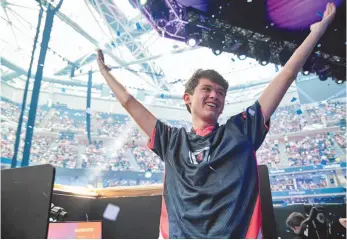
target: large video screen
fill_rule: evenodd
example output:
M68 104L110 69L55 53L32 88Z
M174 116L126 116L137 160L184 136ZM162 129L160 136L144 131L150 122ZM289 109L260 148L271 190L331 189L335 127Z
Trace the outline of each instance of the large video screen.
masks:
M97 222L74 222L54 223L50 223L49 226L48 235L48 239L101 239L102 237L102 225L101 221Z

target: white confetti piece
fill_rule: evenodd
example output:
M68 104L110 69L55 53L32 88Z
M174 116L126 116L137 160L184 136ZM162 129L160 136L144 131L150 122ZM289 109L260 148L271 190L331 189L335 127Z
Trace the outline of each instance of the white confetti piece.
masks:
M103 214L103 218L104 218L111 221L116 221L117 218L120 210L121 209L117 206L112 204L108 204Z

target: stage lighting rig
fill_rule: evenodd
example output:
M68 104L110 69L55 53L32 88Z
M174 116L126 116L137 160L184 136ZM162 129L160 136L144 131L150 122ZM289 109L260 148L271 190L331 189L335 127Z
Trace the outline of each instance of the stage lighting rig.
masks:
M200 29L196 27L191 25L187 25L185 29L186 33L186 44L190 46L190 47L194 47L198 45L199 45L202 40L201 29Z
M213 54L217 56L221 54L225 48L225 36L216 32L212 32L209 36L209 46L212 50Z
M274 38L271 31L260 33L240 26L236 24L234 25L227 21L225 21L223 17L227 8L222 4L217 8L207 13L190 6L181 5L182 1L172 0L147 0L147 4L139 9L147 18L158 33L165 37L187 43L189 46L199 45L199 46L211 48L214 54L218 55L224 52L235 53L241 61L248 57L257 59L263 65L270 63L284 66L291 56L296 48L300 45L300 41L285 40ZM319 57L323 57L326 61L326 65L332 69L336 66L346 66L346 56L325 52L325 48L321 47ZM317 58L315 55L311 63L307 66L303 67L303 75L307 75L316 71L313 67ZM331 74L334 78L335 71L328 71L321 69L318 74L322 80ZM186 26L191 25L199 29L198 31L191 31L187 35ZM215 40L216 36L223 36L222 43ZM268 45L263 48L258 49L258 45L263 45L264 42ZM138 0L129 0L132 1L140 1Z
M335 66L331 69L332 77L333 75L333 80L338 84L343 84L346 80L346 68L343 66Z
M278 56L280 64L282 65L280 66L284 66L292 55L293 53L294 52L287 47L286 47L284 48L283 48L281 52L280 52Z
M238 49L236 51L237 56L239 60L244 60L246 59L248 54L249 54L250 47L248 41L246 40L242 41L241 41L237 43L238 45Z
M265 42L258 42L255 46L254 50L254 54L256 58L257 61L263 66L267 65L268 64L270 59L270 54L271 56L269 45Z
M168 7L164 2L164 0L149 0L151 1L147 1L146 6L149 9L151 13L151 15L157 26L161 28L164 28L169 20L170 12Z
M320 58L316 58L314 65L314 67L313 67L316 73L321 81L326 81L331 75L331 71L330 67L324 59Z
M306 76L313 72L313 59L311 58L309 58L303 66L302 69L302 71L301 71L304 76Z

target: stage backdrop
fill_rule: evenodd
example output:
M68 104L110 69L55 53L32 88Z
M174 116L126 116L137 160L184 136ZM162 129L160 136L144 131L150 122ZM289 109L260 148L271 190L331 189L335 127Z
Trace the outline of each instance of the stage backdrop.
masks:
M126 197L112 198L105 198L97 199L58 195L53 195L53 203L58 206L63 207L68 213L67 221L93 221L102 220L102 238L109 239L109 238L156 239L159 235L159 221L161 205L161 196ZM290 213L295 212L305 213L308 209L303 205L291 205L293 206L279 207L274 208L278 237L285 238L294 238L293 234L286 228L285 222ZM346 204L338 205L325 205L325 209L327 217L332 216L346 217ZM103 218L103 214L106 207L110 203L119 207L120 211L116 221L111 221ZM342 235L346 230L337 223L332 226L333 233L335 233L333 238L344 238ZM266 214L262 217L266 218Z

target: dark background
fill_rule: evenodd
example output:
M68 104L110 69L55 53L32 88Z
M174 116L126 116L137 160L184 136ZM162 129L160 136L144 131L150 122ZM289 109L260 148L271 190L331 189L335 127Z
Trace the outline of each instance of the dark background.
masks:
M53 201L54 204L64 208L68 213L68 217L64 220L69 221L86 221L86 213L88 216L89 221L98 220L102 220L102 237L106 239L112 238L157 239L159 235L159 224L161 205L161 196L128 197L120 198L89 199L85 198L53 194ZM285 238L293 238L295 235L287 229L285 222L290 213L295 212L305 213L304 205L292 205L285 207L278 207L274 209L278 237ZM109 203L119 206L120 210L117 220L115 222L103 219L102 215L106 207ZM329 205L325 206L325 212L328 219L330 212L340 217L346 217L346 204L343 205ZM343 238L341 233L345 233L345 229L336 221L333 225L334 238ZM266 213L263 213L263 220L267 218Z
M214 14L215 18L223 20L232 25L238 26L245 29L254 31L271 37L275 40L284 40L292 42L301 43L307 36L309 29L291 30L277 28L276 26L272 26L267 13L267 0L254 0L249 3L245 0L176 0L185 7L191 7L210 17ZM334 21L320 41L321 45L321 51L334 55L344 57L346 53L346 0L337 8L337 12ZM218 9L222 5L222 10Z

